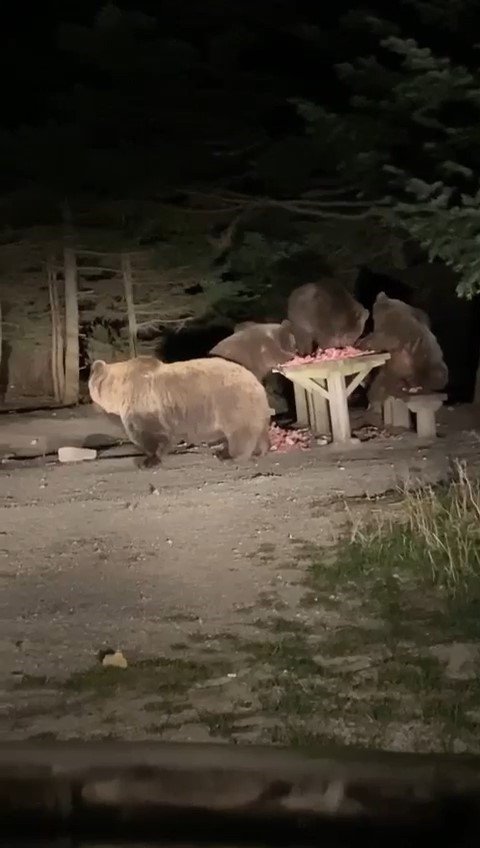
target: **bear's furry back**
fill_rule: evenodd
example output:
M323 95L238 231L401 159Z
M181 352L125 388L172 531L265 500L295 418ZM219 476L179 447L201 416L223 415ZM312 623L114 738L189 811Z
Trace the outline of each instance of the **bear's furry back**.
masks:
M380 293L377 297L373 310L374 327L372 336L374 347L386 350L394 355L399 354L403 355L405 363L411 359L412 381L433 391L440 391L448 382L448 371L441 348L429 325L429 319L423 312L399 300L387 297L384 293ZM397 372L402 373L400 360L392 360L390 368L397 362Z
M361 335L368 317L368 312L350 293L340 282L332 278L325 278L319 281L305 284L291 291L288 302L288 316L295 331L304 330L311 334L320 347L340 347L350 344L354 344Z
M260 324L253 322L245 322L231 335L221 341L210 350L210 356L217 356L242 365L250 371L262 382L274 367L287 361L295 355L295 340L289 321L279 323Z
M105 412L118 415L123 419L131 415L157 415L169 432L193 439L224 431L226 423L229 430L253 422L258 422L259 427L268 425L271 413L265 390L259 381L246 369L238 364L221 359L208 358L165 364L152 357L144 356L122 362L108 363L98 361L93 364L89 384L92 401L101 407Z

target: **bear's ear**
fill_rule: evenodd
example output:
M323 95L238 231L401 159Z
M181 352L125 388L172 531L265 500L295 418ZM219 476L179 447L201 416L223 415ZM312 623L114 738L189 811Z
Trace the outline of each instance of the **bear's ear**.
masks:
M95 376L99 376L104 370L107 364L104 360L99 360L94 361L91 366L90 371L90 377Z

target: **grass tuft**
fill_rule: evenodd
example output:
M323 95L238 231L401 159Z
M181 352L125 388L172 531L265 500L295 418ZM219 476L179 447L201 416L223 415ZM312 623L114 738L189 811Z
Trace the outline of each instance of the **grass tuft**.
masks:
M406 571L445 591L450 596L469 593L474 585L480 585L480 482L470 479L464 465L457 462L454 479L448 485L435 488L429 486L413 491L405 491L399 514L393 515L380 514L375 521L351 523L350 537L340 552L337 565L350 572L352 579L362 576L379 576L387 573Z

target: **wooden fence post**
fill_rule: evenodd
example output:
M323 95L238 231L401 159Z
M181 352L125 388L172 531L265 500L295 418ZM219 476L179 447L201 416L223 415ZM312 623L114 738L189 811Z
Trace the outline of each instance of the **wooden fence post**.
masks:
M54 257L50 257L47 261L47 274L51 313L52 335L51 358L51 366L54 397L56 402L60 402L64 399L65 383L64 358L65 348L65 343L61 308L58 290L58 284Z
M67 200L62 205L62 209L64 224L64 269L65 291L65 378L63 400L64 404L77 404L79 399L79 319L78 296L77 269L76 253L73 244L73 222L71 209Z
M63 399L64 404L77 404L79 399L79 320L77 274L77 267L75 250L67 243L64 248L65 301L65 377Z
M130 356L134 358L137 354L137 326L134 301L133 296L133 281L131 265L131 259L129 253L122 253L121 258L122 271L124 287L124 292L127 309L129 337L129 342Z

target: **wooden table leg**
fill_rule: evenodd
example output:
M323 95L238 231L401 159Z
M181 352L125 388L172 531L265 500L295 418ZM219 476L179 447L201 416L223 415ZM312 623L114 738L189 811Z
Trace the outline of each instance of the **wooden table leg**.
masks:
M308 409L308 395L305 389L301 386L294 382L293 384L296 414L296 422L301 427L308 427L310 423Z
M346 384L344 375L338 372L334 372L327 380L330 408L330 413L332 429L333 443L346 443L351 441L351 431L348 404L346 392Z
M307 399L309 414L310 428L315 436L329 435L331 431L331 427L328 406L328 401L318 392L314 391L307 394Z

